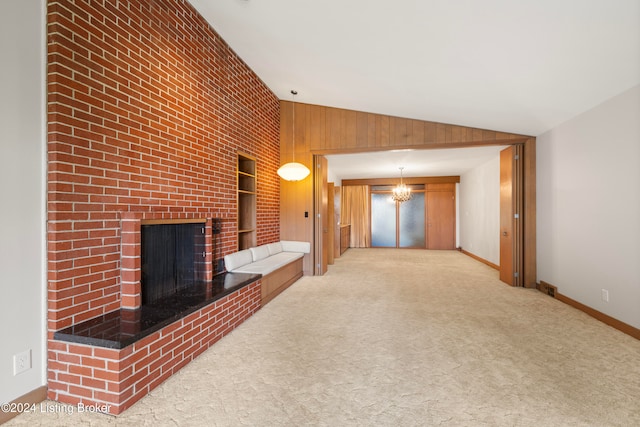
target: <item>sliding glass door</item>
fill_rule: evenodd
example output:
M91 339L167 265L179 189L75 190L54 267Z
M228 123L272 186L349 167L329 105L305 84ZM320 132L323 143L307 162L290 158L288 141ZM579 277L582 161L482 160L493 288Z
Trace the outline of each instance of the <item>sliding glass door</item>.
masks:
M392 186L371 186L371 238L373 247L425 248L425 201L423 185L412 186L413 196L409 201L398 203L391 199L391 192Z
M392 201L390 193L371 193L371 238L373 247L397 247L396 214L396 202Z
M414 192L412 199L408 201L398 204L399 214L398 228L399 242L399 247L404 248L425 248L425 201L424 192Z

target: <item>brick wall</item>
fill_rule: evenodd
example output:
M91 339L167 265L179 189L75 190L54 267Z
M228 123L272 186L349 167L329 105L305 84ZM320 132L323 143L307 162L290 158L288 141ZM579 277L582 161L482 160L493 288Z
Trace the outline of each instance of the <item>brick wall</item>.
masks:
M279 239L279 182L276 172L279 161L279 104L275 96L186 2L178 0L122 1L49 1L48 20L48 66L49 172L48 176L49 242L49 326L51 330L60 329L120 307L121 218L127 212L171 218L223 217L223 255L236 249L236 152L240 150L258 158L258 244Z
M117 2L106 0L48 1L48 325L50 346L53 332L122 307L123 234L122 221L131 218L222 218L222 255L236 250L236 153L240 150L257 158L258 198L257 218L258 244L279 240L279 179L276 173L279 163L279 102L275 96L185 0L134 0Z

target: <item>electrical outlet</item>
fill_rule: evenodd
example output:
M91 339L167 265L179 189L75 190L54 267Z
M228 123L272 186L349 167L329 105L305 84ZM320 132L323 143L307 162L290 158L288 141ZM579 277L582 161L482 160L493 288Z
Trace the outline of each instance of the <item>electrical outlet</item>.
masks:
M602 300L605 302L609 302L609 294L608 290L604 289L602 289Z
M14 376L19 374L27 370L31 369L32 365L31 358L31 350L27 350L27 351L16 354L13 357Z

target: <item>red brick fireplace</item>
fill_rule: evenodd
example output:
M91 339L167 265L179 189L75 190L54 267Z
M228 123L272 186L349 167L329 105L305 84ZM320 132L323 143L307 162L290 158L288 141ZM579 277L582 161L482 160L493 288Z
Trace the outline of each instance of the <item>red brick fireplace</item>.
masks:
M121 309L139 306L139 224L146 220L185 220L222 218L220 256L237 248L236 163L238 150L257 158L257 217L258 245L279 240L279 100L185 0L130 1L126 2L68 0L48 2L48 336L49 354L48 377L49 397L62 402L110 405L109 413L120 413L258 309L260 290L259 280L120 350L54 340L54 332Z

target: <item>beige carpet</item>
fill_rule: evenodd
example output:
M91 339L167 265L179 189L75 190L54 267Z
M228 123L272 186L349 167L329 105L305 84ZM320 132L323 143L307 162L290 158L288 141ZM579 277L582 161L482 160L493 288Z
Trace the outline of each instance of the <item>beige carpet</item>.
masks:
M57 425L242 426L640 426L640 342L538 291L511 288L499 282L496 271L458 252L410 250L350 249L321 277L305 277L180 372L117 418L100 414L26 413L9 422L9 426Z

